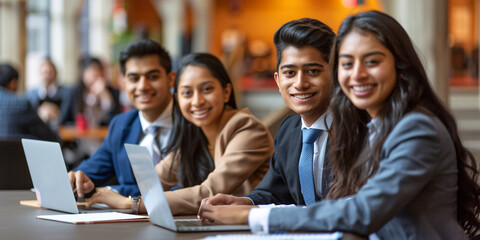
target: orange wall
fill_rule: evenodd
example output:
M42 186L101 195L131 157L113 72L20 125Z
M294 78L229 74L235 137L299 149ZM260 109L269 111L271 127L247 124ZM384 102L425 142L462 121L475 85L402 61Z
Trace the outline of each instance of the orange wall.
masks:
M331 27L336 32L342 20L351 13L356 13L360 11L373 10L383 10L381 0L365 0L363 5L355 8L348 8L344 7L341 0L242 0L233 0L239 3L238 11L232 12L229 6L231 0L215 0L214 13L212 17L212 33L210 49L213 54L220 56L221 52L220 38L222 31L233 26L244 31L248 40L255 39L263 40L269 44L274 50L273 39L274 32L283 24L291 20L307 17L318 19Z

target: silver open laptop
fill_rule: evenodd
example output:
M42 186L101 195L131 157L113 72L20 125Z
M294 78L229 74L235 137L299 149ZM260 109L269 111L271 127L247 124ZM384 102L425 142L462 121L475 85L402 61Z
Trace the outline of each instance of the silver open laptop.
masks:
M103 204L94 204L94 207L88 209L83 206L77 206L73 191L70 183L60 145L56 142L52 142L27 139L22 139L22 143L29 170L36 193L37 199L42 207L54 210L70 213L81 213L113 211L131 212L131 209L113 209Z
M174 219L169 206L159 179L154 168L153 161L146 147L130 144L125 144L125 148L129 159L139 188L151 222L156 225L175 231L180 232L216 231L244 231L249 230L249 225L202 225L201 221L197 219Z

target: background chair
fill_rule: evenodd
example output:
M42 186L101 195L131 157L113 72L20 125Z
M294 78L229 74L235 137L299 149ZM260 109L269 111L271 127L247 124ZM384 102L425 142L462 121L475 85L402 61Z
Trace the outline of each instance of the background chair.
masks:
M29 189L33 187L33 186L24 153L21 141L19 140L0 140L0 190L12 190Z

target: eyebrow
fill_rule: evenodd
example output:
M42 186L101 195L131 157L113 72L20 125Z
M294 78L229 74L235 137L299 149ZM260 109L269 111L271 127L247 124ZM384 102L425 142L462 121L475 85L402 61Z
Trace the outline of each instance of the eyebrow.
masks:
M373 55L379 55L386 56L386 54L380 51L371 51L373 52L369 52L363 55L362 57L367 57ZM339 54L339 58L342 57L354 58L353 57L353 56L349 54Z
M144 75L148 75L152 73L160 73L160 70L156 69L151 69L153 70L147 71L147 72L143 74L134 72L130 72L126 75L129 76L133 76Z
M323 64L312 62L314 63L308 63L302 64L302 68L305 67L324 67L324 65ZM294 64L285 64L280 67L280 69L289 68L294 68L298 66Z
M201 86L205 85L209 83L210 83L214 82L211 80L207 80L199 84ZM190 88L193 86L187 85L182 85L178 88Z

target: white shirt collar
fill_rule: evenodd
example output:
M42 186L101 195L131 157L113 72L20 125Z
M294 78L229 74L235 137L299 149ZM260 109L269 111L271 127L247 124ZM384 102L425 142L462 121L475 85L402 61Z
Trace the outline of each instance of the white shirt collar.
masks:
M370 145L371 145L375 137L380 125L380 120L379 122L378 118L373 118L367 125L368 130L369 134L369 141Z
M327 126L325 124L325 118L328 125L328 127L330 127L333 120L333 118L331 114L324 113L309 127L306 125L303 119L301 119L302 125L301 129L307 128L311 128L323 130L327 130Z
M47 93L49 97L51 97L55 95L58 89L58 86L55 84L50 84L46 89L44 85L40 86L39 89L38 94L40 99L43 99L47 97Z
M163 112L154 122L150 122L145 119L141 111L139 111L139 116L142 129L143 133L146 133L148 127L153 126L159 126L163 128L168 128L168 129L172 128L173 124L172 113L173 99L172 99Z

